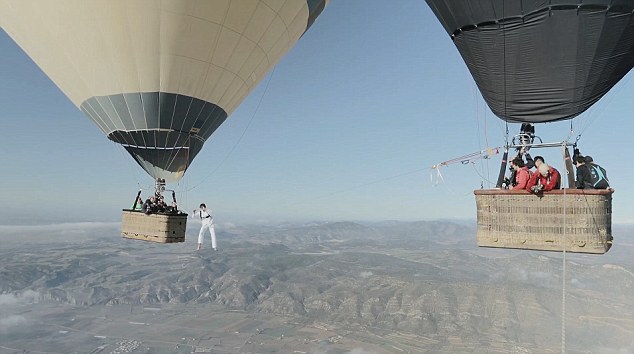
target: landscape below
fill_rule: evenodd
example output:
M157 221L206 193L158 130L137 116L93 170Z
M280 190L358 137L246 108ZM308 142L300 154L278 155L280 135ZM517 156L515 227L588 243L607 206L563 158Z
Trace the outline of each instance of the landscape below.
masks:
M562 255L558 253L479 248L475 246L475 224L440 221L417 222L384 222L369 224L347 222L268 226L254 225L218 227L220 252L213 252L207 242L202 251L195 252L196 224L189 227L185 243L165 245L119 238L117 224L87 225L77 228L50 228L45 239L40 228L0 228L0 257L0 353L43 351L54 353L83 352L141 352L298 353L538 353L561 352L562 304ZM634 260L629 257L634 246L627 243L634 233L634 227L614 227L614 247L603 256L568 254L566 264L565 323L567 352L630 352L634 347Z

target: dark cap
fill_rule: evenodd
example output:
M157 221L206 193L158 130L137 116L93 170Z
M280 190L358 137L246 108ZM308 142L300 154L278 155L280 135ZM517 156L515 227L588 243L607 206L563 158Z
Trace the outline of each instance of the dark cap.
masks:
M593 158L590 156L585 156L585 162L587 163L591 163L593 162Z
M576 163L585 163L586 161L585 162L585 157L581 155L576 155L575 157L574 155L573 162Z
M515 165L521 168L526 166L522 158L518 157L515 157L511 162Z

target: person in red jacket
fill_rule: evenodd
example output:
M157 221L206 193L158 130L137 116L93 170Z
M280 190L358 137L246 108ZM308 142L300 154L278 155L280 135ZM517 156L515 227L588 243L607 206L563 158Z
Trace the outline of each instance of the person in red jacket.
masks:
M536 170L529 180L526 186L526 190L536 194L543 191L549 191L560 188L560 173L553 167L548 165L544 162L544 158L540 156L536 156L534 159Z
M515 170L515 183L512 188L512 190L521 190L526 189L527 184L530 178L531 173L521 157L515 157L510 163L511 167Z

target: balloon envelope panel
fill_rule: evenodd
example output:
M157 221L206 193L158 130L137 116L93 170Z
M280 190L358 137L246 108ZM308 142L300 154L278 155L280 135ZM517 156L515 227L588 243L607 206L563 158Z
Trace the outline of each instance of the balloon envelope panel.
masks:
M78 107L91 118L110 140L122 145L151 176L172 181L180 179L207 140L279 60L297 41L326 6L328 0L303 0L291 1L269 0L134 0L66 0L46 1L24 0L0 0L0 25L73 102Z
M522 1L486 0L473 1L453 0L427 0L428 4L451 37L468 67L488 105L498 117L511 122L529 122L534 123L555 121L573 118L586 110L610 90L634 65L634 2L622 0Z

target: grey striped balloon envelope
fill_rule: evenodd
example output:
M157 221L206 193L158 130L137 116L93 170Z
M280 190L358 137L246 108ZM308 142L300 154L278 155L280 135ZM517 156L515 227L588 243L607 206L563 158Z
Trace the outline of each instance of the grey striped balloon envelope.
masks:
M151 177L174 181L180 179L204 144L266 74L299 39L325 7L328 0L267 1L249 0L202 1L188 0L157 1L97 0L85 1L63 0L48 1L26 0L0 0L0 25L68 97L78 107L98 126L109 139L123 146Z

